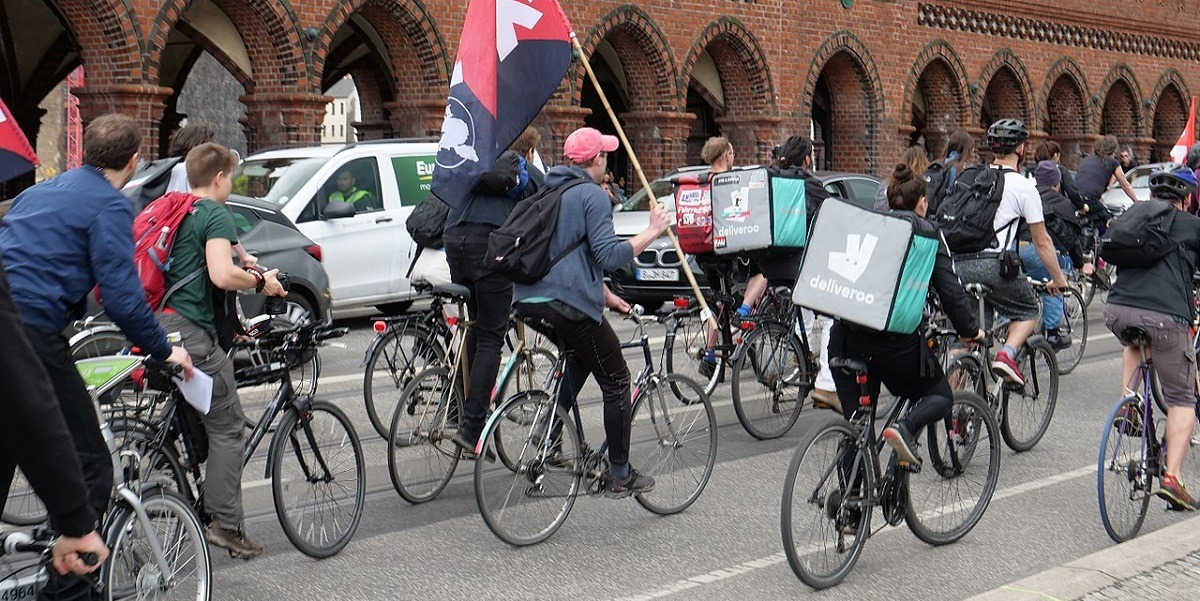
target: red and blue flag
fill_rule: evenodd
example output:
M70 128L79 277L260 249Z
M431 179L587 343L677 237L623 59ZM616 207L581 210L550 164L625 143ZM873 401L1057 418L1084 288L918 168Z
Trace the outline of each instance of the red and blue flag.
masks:
M496 160L532 121L558 87L572 60L571 26L557 0L470 0L456 59L454 64L432 186L433 193L449 206L460 207L481 176L493 168Z
M26 173L34 169L38 162L36 155L26 137L4 103L0 100L0 182L4 182Z

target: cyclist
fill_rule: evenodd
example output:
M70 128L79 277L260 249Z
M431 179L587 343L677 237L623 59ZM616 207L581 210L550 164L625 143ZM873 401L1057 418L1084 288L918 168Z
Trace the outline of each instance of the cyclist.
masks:
M1119 185L1132 202L1138 200L1116 157L1119 144L1117 137L1113 135L1107 135L1095 144L1095 154L1085 158L1080 162L1076 175L1076 185L1081 195L1090 206L1089 213L1093 220L1103 224L1112 216L1100 201L1102 194L1114 185Z
M1071 273L1076 265L1087 275L1092 274L1092 265L1084 261L1082 243L1082 225L1077 217L1074 205L1060 192L1062 183L1059 165L1051 160L1043 160L1037 164L1033 172L1041 198L1046 228L1056 248L1059 267L1065 273ZM1071 347L1071 338L1058 332L1065 310L1065 300L1060 296L1044 294L1042 301L1042 317L1048 343L1058 351ZM1035 279L1046 279L1050 276L1043 264L1027 228L1023 228L1019 236L1019 252L1025 272Z
M5 385L0 393L0 414L5 416L0 422L0 511L5 503L15 467L19 466L35 492L47 507L51 522L60 534L52 550L53 567L60 573L87 574L100 566L87 566L76 553L95 552L102 563L109 553L96 531L97 517L89 503L83 472L66 421L54 401L52 385L23 331L16 307L11 300L7 278L0 271L0 339L5 341L0 353L0 374L4 375Z
M1196 500L1188 493L1180 477L1195 422L1196 365L1189 330L1193 318L1194 302L1192 275L1200 264L1200 218L1184 211L1184 202L1197 188L1196 178L1188 169L1153 174L1149 181L1152 198L1168 201L1178 209L1168 234L1178 245L1178 252L1171 252L1150 268L1118 267L1119 277L1110 291L1105 312L1106 326L1119 337L1131 326L1149 333L1155 369L1168 410L1166 433L1166 472L1156 493L1177 509L1192 511L1197 508ZM1122 380L1126 396L1134 394L1130 389L1134 372L1142 359L1138 351L1124 340Z
M1005 277L1002 267L1003 251L1013 250L1017 241L1017 234L1022 221L1027 225L1037 254L1051 278L1046 290L1055 295L1068 286L1058 262L1053 243L1046 229L1040 196L1034 183L1016 171L1025 150L1029 132L1022 120L1002 119L992 124L987 131L986 142L995 155L993 169L1004 169L1003 194L993 219L993 247L981 252L955 257L960 277L964 282L984 284L992 290L985 299L1001 315L1012 320L1004 346L996 355L991 366L993 373L1011 383L1024 386L1025 379L1016 361L1017 351L1034 331L1038 309L1037 299L1029 282L1019 273Z
M873 402L878 398L880 382L897 396L915 399L915 404L904 418L883 432L882 436L895 450L901 464L918 465L920 461L913 450L916 435L926 426L945 416L950 409L953 395L941 365L928 351L919 328L912 335L881 332L837 319L832 328L829 351L831 357L852 358L866 362L869 368L868 388ZM954 264L946 244L942 240L936 257L931 283L955 329L964 342L980 341L984 336L971 301L954 271ZM888 201L893 214L911 220L918 232L929 234L937 232L937 226L926 220L926 181L902 162L896 166L888 187ZM855 374L839 369L833 375L841 402L851 418L860 410L858 399L860 389Z
M618 498L652 490L654 479L639 473L629 465L631 414L630 373L623 357L619 339L603 315L604 306L621 305L604 290L603 271L616 269L627 264L669 227L669 216L660 204L651 209L648 227L626 242L614 234L611 207L607 195L599 186L607 167L607 154L617 149L619 141L592 128L582 128L570 134L564 144L564 154L569 164L552 168L546 176L546 186L562 186L573 180L589 180L568 190L561 197L562 207L549 249L552 256L557 256L580 240L586 240L557 263L541 281L528 285L515 285L516 310L523 318L547 321L571 353L558 402L564 407L573 404L590 373L594 377L602 392L610 468L607 485L608 495Z
M236 267L232 260L232 244L238 240L231 212L224 207L232 188L232 174L238 160L232 152L216 144L206 143L189 151L186 161L192 195L199 197L190 214L180 223L164 277L167 291L179 284L179 289L164 299L164 307L157 317L164 329L181 334L182 343L198 368L213 378L212 398L209 411L201 417L207 434L208 450L204 484L204 510L212 518L205 531L205 538L209 543L228 550L233 557L248 559L261 554L264 548L246 537L243 527L241 475L246 421L237 392L232 362L218 342L218 324L215 289L226 291L253 290L271 296L283 296L285 292L277 279L277 271L245 271ZM168 195L155 202L172 201L176 196Z

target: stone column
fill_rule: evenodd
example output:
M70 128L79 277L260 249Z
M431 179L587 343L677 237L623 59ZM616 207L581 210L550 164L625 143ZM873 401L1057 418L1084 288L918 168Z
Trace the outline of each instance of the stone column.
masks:
M446 97L424 97L426 98L400 100L386 103L382 106L387 110L393 136L402 138L409 137L440 137L441 129L446 107Z
M159 135L166 101L173 93L172 88L140 84L116 84L114 85L90 85L70 90L79 100L80 117L85 126L100 115L113 112L124 114L134 118L138 121L143 137L141 149L141 158L148 161L158 157Z
M372 120L370 121L356 121L351 124L355 129L357 133L357 139L362 141L384 139L392 137L392 122L384 120Z
M539 151L547 167L561 163L563 146L566 138L570 133L584 126L584 120L591 114L592 110L576 106L568 105L546 104L534 123L544 122L543 134L549 133L548 137L544 134Z
M686 159L686 143L690 128L690 122L696 118L694 114L665 111L637 111L617 115L649 181L673 169L684 166ZM632 169L627 175L628 180L638 187L642 186Z
M246 107L247 146L250 152L272 147L288 145L315 145L320 143L320 133L327 104L332 101L331 97L315 94L299 92L295 93L270 93L246 95L239 99Z
M716 121L723 135L734 145L736 163L744 165L769 163L772 148L781 141L780 128L783 121L782 117L759 114L733 115L717 118Z
M1135 161L1139 164L1144 164L1150 162L1150 150L1157 140L1151 137L1139 137L1134 139L1132 145L1135 156Z
M1062 148L1062 153L1061 162L1067 167L1072 169L1076 168L1083 155L1091 152L1095 142L1099 137L1092 134L1071 134L1067 135L1055 136Z

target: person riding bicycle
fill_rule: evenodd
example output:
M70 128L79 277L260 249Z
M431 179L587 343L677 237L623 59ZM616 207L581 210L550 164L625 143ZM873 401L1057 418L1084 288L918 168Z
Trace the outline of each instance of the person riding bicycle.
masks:
M552 168L546 176L547 187L565 186L574 180L588 180L562 193L559 218L550 242L550 255L556 257L582 239L581 243L553 266L543 279L533 284L515 286L516 310L520 318L548 323L569 356L558 403L570 408L591 373L602 391L605 434L607 438L610 467L607 490L610 496L623 497L653 489L654 481L629 466L631 416L630 373L622 353L620 340L603 315L606 304L628 307L605 292L604 270L614 270L627 264L670 226L666 209L659 203L651 210L648 227L626 242L614 233L611 204L600 185L607 167L607 154L618 148L618 139L584 127L567 136L563 154L570 163Z
M1197 188L1197 180L1189 169L1152 174L1149 183L1152 198L1169 202L1178 210L1170 226L1169 235L1178 247L1150 267L1118 267L1118 277L1110 291L1105 312L1105 324L1120 339L1129 328L1137 328L1148 333L1155 369L1168 410L1166 430L1166 468L1157 495L1166 500L1176 509L1197 510L1197 503L1179 479L1196 419L1194 411L1197 369L1189 330L1195 306L1192 277L1200 263L1200 218L1185 211L1185 201ZM1133 374L1141 361L1140 352L1123 338L1122 382L1125 396L1131 395Z
M1056 249L1059 267L1065 273L1073 273L1076 267L1086 275L1092 274L1092 265L1084 260L1082 224L1077 216L1075 204L1060 192L1062 183L1060 166L1052 160L1043 160L1037 164L1033 172L1042 203L1044 222ZM1062 350L1070 347L1072 343L1070 336L1064 336L1059 330L1065 311L1064 297L1050 294L1042 294L1042 319L1046 332L1047 342L1056 350ZM1033 242L1028 228L1023 227L1019 235L1019 252L1026 275L1041 280L1048 279L1049 275Z
M1093 222L1102 225L1111 218L1111 214L1099 199L1112 186L1119 185L1130 200L1136 202L1138 199L1123 170L1117 156L1119 141L1115 135L1107 135L1095 144L1095 154L1083 159L1079 164L1075 178L1077 189L1089 206L1089 216Z
M1018 351L1035 329L1039 306L1033 288L1017 267L1005 267L1007 253L1016 248L1017 234L1023 221L1028 228L1036 253L1046 267L1051 280L1046 286L1048 293L1057 294L1068 286L1059 264L1053 243L1045 225L1041 197L1034 183L1017 172L1017 168L1025 151L1029 134L1024 122L1014 119L1001 119L992 124L987 131L986 142L995 155L994 163L990 168L1003 170L1002 198L996 208L988 241L991 246L980 252L955 256L957 270L963 282L983 284L991 290L986 297L987 303L1002 316L1011 320L1004 346L996 355L991 366L992 372L1010 383L1023 386L1026 380L1016 361Z
M224 205L232 190L232 173L237 165L236 156L226 148L207 142L191 150L186 158L189 181L196 200L192 211L180 224L164 276L167 291L180 284L179 289L164 299L164 307L156 317L163 328L181 335L183 345L199 369L213 378L212 398L208 413L201 416L209 441L203 493L205 511L213 520L206 526L205 537L209 543L228 550L233 556L247 559L262 554L263 548L244 534L241 478L246 419L237 393L233 364L218 341L217 299L225 297L220 291L254 290L269 296L282 296L286 294L277 278L278 269L263 273L242 270L233 264L232 245L237 239L237 231L231 213Z
M841 320L835 320L830 334L829 353L831 357L853 359L865 362L869 368L867 385L873 402L877 399L882 382L895 396L913 399L915 403L906 416L885 430L882 436L895 451L900 463L916 466L920 461L913 449L917 434L926 426L945 417L951 407L953 395L942 366L927 350L920 327L912 335L881 332ZM940 242L931 278L931 285L960 338L966 342L981 340L983 336L973 304L954 270L954 264L945 242L938 233ZM910 219L917 231L930 235L938 231L937 226L926 219L926 181L902 162L895 167L888 189L888 197L891 214ZM838 395L851 420L861 409L859 403L860 387L854 374L844 370L835 370L833 374Z

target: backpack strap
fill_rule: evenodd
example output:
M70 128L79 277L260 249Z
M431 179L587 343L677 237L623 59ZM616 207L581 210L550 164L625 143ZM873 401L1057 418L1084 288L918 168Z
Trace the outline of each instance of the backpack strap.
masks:
M174 294L201 276L204 272L204 268L200 267L191 272L167 289L160 304L155 310L160 311L165 307L168 299Z
M565 249L559 254L552 258L547 268L551 269L560 262L577 249L587 240L586 230L583 236ZM559 191L560 198L559 202L561 203L561 198L567 191L576 186L591 181L583 178L571 181L562 186L560 193Z

